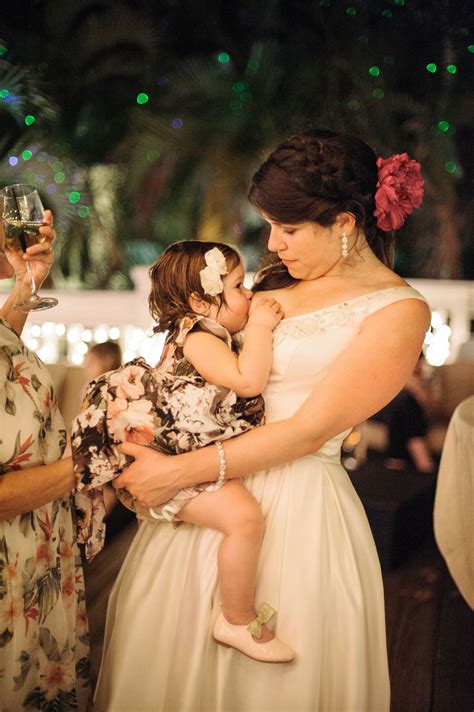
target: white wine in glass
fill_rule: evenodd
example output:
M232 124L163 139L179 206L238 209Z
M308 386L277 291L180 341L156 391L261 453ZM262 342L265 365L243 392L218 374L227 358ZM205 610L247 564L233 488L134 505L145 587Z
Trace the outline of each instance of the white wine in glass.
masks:
M40 227L46 224L44 220L44 208L37 190L32 186L25 184L16 184L2 189L1 196L3 205L2 214L2 219L5 235L5 246L14 251L25 252L29 246L43 242L44 238L39 231ZM34 277L29 261L26 265L30 280L31 289L28 297L16 303L13 307L26 311L42 310L52 308L58 304L58 300L51 297L42 297L38 295Z

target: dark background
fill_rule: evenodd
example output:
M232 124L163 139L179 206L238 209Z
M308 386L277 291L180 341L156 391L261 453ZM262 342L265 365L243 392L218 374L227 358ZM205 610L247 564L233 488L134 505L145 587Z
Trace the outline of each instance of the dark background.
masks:
M130 286L129 270L134 264L148 263L171 241L193 237L237 242L255 269L265 240L261 220L250 210L245 198L250 176L267 150L287 134L308 126L336 128L360 135L382 156L405 151L422 163L426 194L424 205L399 232L396 267L402 276L467 280L473 276L472 166L473 71L474 48L469 3L462 0L372 0L335 1L267 0L243 2L174 0L121 2L110 0L46 0L35 2L19 0L3 6L0 15L0 183L23 181L36 184L46 205L54 209L58 227L58 258L53 280L56 286L119 288Z

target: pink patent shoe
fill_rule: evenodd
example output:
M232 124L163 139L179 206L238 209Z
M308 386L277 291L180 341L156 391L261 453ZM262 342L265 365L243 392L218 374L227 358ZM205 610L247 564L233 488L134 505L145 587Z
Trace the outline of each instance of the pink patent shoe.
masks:
M253 636L260 637L262 633L262 625L267 622L275 614L275 610L267 604L262 604L256 619L247 625L234 625L229 623L221 612L216 621L213 633L215 640L237 649L253 659L264 662L288 662L294 659L294 651L276 637L266 643L258 643Z

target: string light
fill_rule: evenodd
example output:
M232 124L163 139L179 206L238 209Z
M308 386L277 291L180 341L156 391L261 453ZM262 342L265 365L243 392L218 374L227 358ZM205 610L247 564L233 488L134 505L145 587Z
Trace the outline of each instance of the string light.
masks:
M26 115L24 119L24 123L28 126L29 126L35 123L36 120L34 116L32 115Z
M369 73L371 76L378 77L380 74L380 69L379 67L374 65L369 68Z
M229 62L230 60L230 56L228 53L224 52L223 52L219 54L217 58L220 63L225 64Z
M431 73L433 73L433 74L437 72L437 65L434 63L430 63L426 65L426 70Z
M456 74L457 70L457 69L456 65L452 64L448 64L446 68L447 72L453 75Z
M137 103L140 105L146 104L149 100L149 98L148 94L142 92L138 94L136 98Z
M425 345L427 346L425 354L427 362L433 366L440 366L444 364L449 357L450 349L450 344L451 328L444 323L443 316L438 312L434 311L432 314L431 325L431 329L427 334L425 338Z

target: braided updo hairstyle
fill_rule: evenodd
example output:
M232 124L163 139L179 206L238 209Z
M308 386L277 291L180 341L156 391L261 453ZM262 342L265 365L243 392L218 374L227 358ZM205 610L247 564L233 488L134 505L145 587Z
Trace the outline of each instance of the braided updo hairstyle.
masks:
M375 152L364 141L351 136L328 130L308 129L290 138L275 148L253 177L249 193L249 199L252 205L275 221L284 224L295 224L312 221L324 227L331 226L340 212L348 212L354 214L357 228L364 231L368 244L379 259L389 266L392 262L393 236L378 229L374 215L376 186L378 178ZM290 275L285 265L278 260L260 272L256 280L256 289L263 290L287 286L298 281Z

